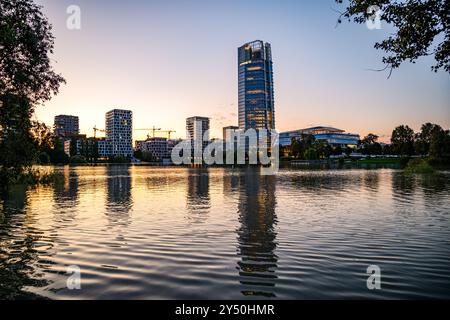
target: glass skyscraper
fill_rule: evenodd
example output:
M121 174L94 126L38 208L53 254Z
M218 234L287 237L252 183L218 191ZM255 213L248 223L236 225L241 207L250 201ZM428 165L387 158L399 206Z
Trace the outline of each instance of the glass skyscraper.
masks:
M271 44L258 40L243 45L238 50L239 78L239 127L241 130L256 129L265 129L270 130L275 128L274 94L273 83L273 71L271 49Z

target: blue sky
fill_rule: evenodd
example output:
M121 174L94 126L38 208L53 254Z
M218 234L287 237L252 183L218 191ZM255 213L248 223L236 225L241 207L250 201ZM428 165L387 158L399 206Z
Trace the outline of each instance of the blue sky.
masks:
M221 126L237 124L237 47L246 42L258 39L270 42L273 49L277 129L282 131L296 129L312 125L330 125L363 135L372 132L387 138L396 125L407 124L418 131L420 124L430 121L450 128L450 76L444 72L434 73L429 70L434 60L430 58L421 59L415 64L406 63L387 80L387 74L368 70L381 68L382 53L373 49L373 44L392 31L388 25L382 25L382 30L369 30L366 26L343 22L336 29L337 13L331 9L344 9L332 0L308 1L229 0L225 1L211 0L181 1L131 0L126 2L113 0L38 0L54 27L55 43L55 68L67 79L58 96L37 110L37 118L51 124L55 114L79 114L82 131L90 135L94 125L104 126L104 113L113 108L126 108L134 110L134 128L149 128L153 126L177 130L176 136L184 137L185 118L194 114L212 117L213 136L221 136ZM73 3L81 8L81 30L68 30L66 8ZM136 132L135 138L141 138L146 132Z

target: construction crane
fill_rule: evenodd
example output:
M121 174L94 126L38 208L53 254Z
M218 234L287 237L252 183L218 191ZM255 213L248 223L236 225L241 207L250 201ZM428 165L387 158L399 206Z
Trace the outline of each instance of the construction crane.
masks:
M159 131L165 133L168 135L168 140L171 140L171 134L177 132L174 130L162 130L164 131Z
M94 139L96 139L96 137L97 131L101 132L105 132L106 131L102 129L98 129L95 125L93 129L94 131Z
M135 129L133 130L138 131L149 131L149 132L151 131L153 135L151 136L155 137L155 133L158 131L161 131L161 128L156 128L154 125L153 128ZM150 136L148 133L147 137L150 138Z

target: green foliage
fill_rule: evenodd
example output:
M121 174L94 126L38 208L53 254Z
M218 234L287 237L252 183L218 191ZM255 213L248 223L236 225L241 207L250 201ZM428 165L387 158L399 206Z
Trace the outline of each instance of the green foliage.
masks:
M35 105L49 100L53 94L58 93L59 85L65 81L61 76L56 74L52 69L49 55L53 53L54 38L51 32L51 26L41 11L41 7L35 4L30 0L0 0L0 177L2 186L15 182L17 176L30 177L29 171L32 164L37 161L40 153L45 152L52 158L50 153L40 147L48 142L40 141L48 139L44 135L38 134L39 139L34 135L32 117Z
M296 159L305 160L315 160L328 158L332 154L336 152L326 141L318 140L315 139L314 135L303 134L300 139L292 139L291 145L290 156ZM342 148L341 152L342 154Z
M404 125L398 127L392 132L390 151L395 154L407 157L415 154L421 156L427 156L432 164L450 164L450 130L444 130L440 125L429 123L427 123L422 126L420 132L415 134L412 129Z
M43 153L49 156L49 162L56 164L64 164L68 163L69 158L64 151L64 146L62 140L55 136L51 129L43 123L37 121L33 121L31 129L36 151L38 155L38 162L41 163L40 155Z
M391 145L393 152L399 155L406 156L411 156L414 152L414 139L415 135L413 130L409 126L405 125L401 125L394 129L392 133L391 140Z
M379 155L383 153L382 147L378 142L379 137L377 135L370 133L361 141L361 153L367 155Z
M441 68L450 73L450 54L449 7L448 0L350 0L346 6L346 10L340 16L338 22L342 22L342 18L359 23L365 23L373 13L367 10L372 6L377 6L381 9L380 21L390 25L396 30L387 39L376 43L374 47L387 53L382 60L388 70L392 70L399 67L403 62L408 61L414 63L419 58L425 56L434 56L436 64L431 69L436 72ZM343 3L343 0L335 0L339 3Z
M135 152L134 155L135 158L140 160L144 162L152 162L157 161L157 160L151 152L143 152L140 150L139 150Z
M10 185L49 185L57 182L64 181L64 177L61 173L57 172L49 172L30 168L28 168L19 173L18 173L13 170L0 170L0 181L8 181L8 184L0 184L0 191L3 192L8 189Z
M82 164L87 163L87 161L85 157L80 155L76 155L71 157L70 158L69 162L73 164Z
M64 79L52 70L49 54L53 54L54 38L51 32L51 25L41 11L41 6L36 5L30 0L0 0L0 96L10 94L26 98L33 105L40 102L50 100L52 94L57 94L60 83L64 83Z
M410 173L420 173L422 174L433 173L434 171L433 167L426 160L422 159L411 159L408 163L405 169L405 172Z
M77 140L79 140L81 145L80 151L80 155L81 155L86 158L87 162L95 162L97 161L99 157L98 150L98 143L97 139L93 138L89 138L77 139L76 138L71 140L71 147L77 144Z
M428 123L424 124L423 124L421 128L421 132L417 133L415 137L415 152L420 155L428 155L430 151L430 147L433 139L435 139L437 134L438 136L442 129L439 125Z
M50 156L45 152L41 152L38 157L38 163L41 164L49 164L50 162Z

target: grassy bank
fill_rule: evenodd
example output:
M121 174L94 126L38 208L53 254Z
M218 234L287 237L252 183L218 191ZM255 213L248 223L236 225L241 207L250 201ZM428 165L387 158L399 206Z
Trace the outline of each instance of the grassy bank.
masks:
M399 158L368 158L370 159L366 159L358 160L357 163L360 164L371 164L390 165L401 165L402 160Z

